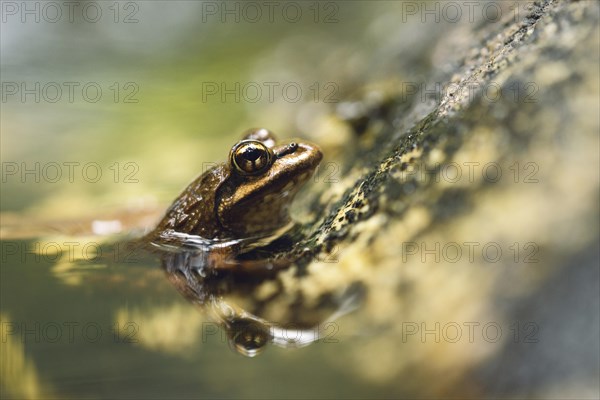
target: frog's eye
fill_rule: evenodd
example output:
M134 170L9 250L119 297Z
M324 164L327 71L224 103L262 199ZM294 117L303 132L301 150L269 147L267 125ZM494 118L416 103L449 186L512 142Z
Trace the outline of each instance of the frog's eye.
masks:
M235 170L242 175L254 175L262 173L271 166L274 158L272 150L260 141L254 140L244 140L237 143L232 149L230 153L230 163Z

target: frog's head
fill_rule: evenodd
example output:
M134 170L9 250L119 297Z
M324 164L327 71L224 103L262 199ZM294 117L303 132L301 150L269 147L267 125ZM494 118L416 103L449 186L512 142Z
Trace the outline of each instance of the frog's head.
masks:
M263 128L249 131L244 139L234 145L230 152L228 164L229 176L218 189L215 205L215 213L222 227L237 237L243 237L267 235L289 225L290 221L288 209L296 193L312 175L322 159L322 153L316 145L303 141L296 141L275 145L273 134Z

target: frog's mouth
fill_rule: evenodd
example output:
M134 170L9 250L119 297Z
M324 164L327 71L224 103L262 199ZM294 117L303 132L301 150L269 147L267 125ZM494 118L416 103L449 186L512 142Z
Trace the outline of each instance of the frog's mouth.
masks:
M262 174L255 176L239 177L234 192L224 195L220 202L222 206L217 211L218 218L223 227L237 235L256 235L269 234L284 226L289 225L290 219L288 212L288 208L296 193L312 175L322 159L322 153L316 145L305 142L293 142L272 148L275 157L271 167Z

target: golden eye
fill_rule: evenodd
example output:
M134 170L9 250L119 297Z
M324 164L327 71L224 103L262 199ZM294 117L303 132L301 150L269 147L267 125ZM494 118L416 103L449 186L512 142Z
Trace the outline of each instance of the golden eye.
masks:
M243 175L253 175L262 173L271 166L274 157L271 149L261 142L256 140L244 140L237 143L232 149L230 153L230 162L237 172Z

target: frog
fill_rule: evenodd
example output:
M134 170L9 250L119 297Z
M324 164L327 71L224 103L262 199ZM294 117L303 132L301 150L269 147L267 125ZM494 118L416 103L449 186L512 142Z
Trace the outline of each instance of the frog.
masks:
M238 142L231 148L227 162L221 163L203 173L188 185L167 210L164 216L153 232L154 238L167 238L178 237L193 238L211 246L217 246L225 243L263 243L276 238L289 230L294 224L290 216L290 206L300 188L312 177L323 157L321 150L317 145L304 140L277 141L275 134L266 128L253 128L246 131Z

